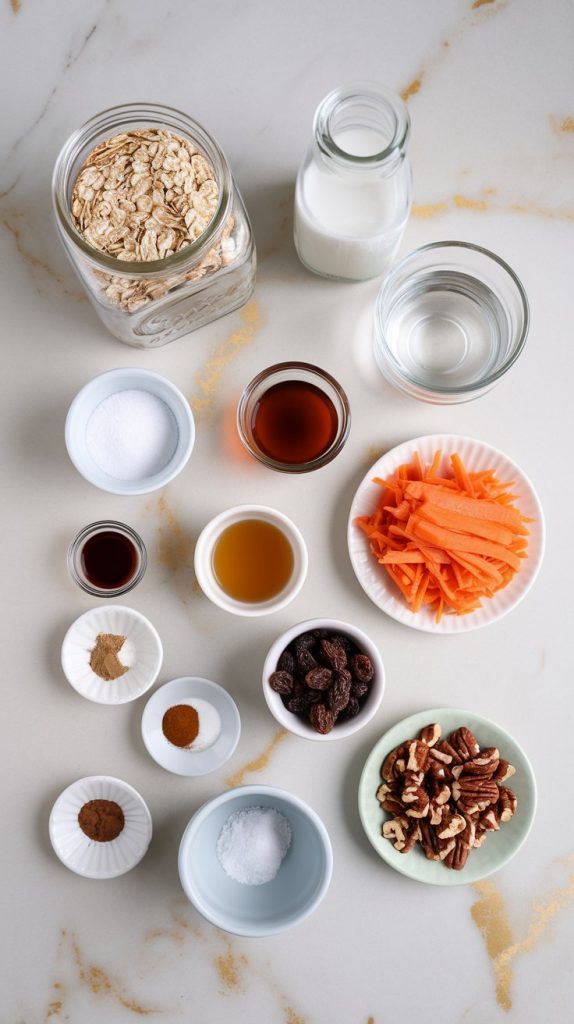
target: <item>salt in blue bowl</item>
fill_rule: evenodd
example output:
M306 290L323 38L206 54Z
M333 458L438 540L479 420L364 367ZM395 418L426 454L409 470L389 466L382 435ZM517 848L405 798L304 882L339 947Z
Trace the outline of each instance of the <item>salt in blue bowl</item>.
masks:
M325 826L316 813L303 801L286 791L272 787L251 785L232 789L205 803L191 819L182 837L179 853L179 874L184 891L195 908L211 923L232 934L255 937L271 935L286 930L308 916L321 901L327 890L331 879L333 859L331 843ZM245 808L254 806L274 808L287 818L292 828L291 844L275 878L265 884L252 886L239 883L226 874L217 857L216 846L221 829L230 815Z

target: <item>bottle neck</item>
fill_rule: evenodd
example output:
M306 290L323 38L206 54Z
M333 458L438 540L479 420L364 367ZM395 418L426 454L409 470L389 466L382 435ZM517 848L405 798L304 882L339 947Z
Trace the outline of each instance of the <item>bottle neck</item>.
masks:
M373 84L362 84L348 88L335 90L324 99L317 109L314 121L314 132L316 145L323 160L333 167L352 173L376 172L382 175L392 174L405 155L410 129L410 120L406 106L399 96L381 86Z

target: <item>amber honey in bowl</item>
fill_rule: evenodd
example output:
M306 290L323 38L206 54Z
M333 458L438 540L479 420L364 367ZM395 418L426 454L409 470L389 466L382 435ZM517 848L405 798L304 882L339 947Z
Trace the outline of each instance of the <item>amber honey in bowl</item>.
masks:
M235 600L246 603L261 603L272 599L282 592L291 579L294 566L293 548L283 531L273 524L262 519L252 518L235 522L222 531L214 546L212 558L212 568L218 584L227 595Z

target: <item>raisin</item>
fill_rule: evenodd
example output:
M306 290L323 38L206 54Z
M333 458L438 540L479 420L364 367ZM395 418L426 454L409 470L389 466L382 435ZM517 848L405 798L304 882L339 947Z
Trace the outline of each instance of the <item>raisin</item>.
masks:
M315 639L311 634L307 633L306 634L302 634L295 638L292 644L296 657L301 650L307 650L315 645Z
M314 704L324 699L324 695L323 691L316 690L310 689L306 689L303 698L307 710Z
M356 680L353 683L351 692L353 696L360 700L363 697L368 693L370 684Z
M328 638L330 634L328 629L322 628L317 628L312 631L313 637L318 640Z
M329 688L333 679L333 673L331 669L324 667L318 667L309 671L305 676L305 682L310 689L319 690L324 690Z
M336 670L340 670L345 668L347 664L347 655L345 650L340 644L336 644L326 639L320 640L320 647L323 658L330 667Z
M374 674L374 669L370 658L364 654L355 654L351 660L351 669L357 681L364 683L369 683L372 681Z
M296 668L295 658L292 652L287 648L282 653L278 660L277 667L278 670L287 672L293 675Z
M356 649L351 640L347 637L343 635L339 634L335 634L330 637L331 642L343 648L349 657Z
M301 696L292 696L286 705L289 711L295 714L301 714L305 711L307 707L305 698L302 694Z
M317 662L311 651L305 648L301 648L297 653L297 665L301 672L305 674L317 667Z
M347 719L354 717L358 714L360 710L360 705L357 697L351 696L341 716L342 718Z
M280 694L291 694L293 690L294 680L292 674L287 671L274 671L269 678L269 684L274 691Z
M331 710L338 714L346 708L351 694L351 682L350 678L347 679L343 672L337 672L334 677L334 681L328 695L328 705Z
M311 724L315 730L321 734L326 734L332 730L335 722L335 717L332 711L323 703L316 703L310 708L309 717Z

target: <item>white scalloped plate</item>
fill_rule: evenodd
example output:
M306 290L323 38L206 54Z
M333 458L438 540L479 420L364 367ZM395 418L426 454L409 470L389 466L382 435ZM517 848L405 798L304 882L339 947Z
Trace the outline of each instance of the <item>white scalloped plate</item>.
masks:
M115 705L126 703L138 698L152 686L161 668L163 653L161 641L157 632L150 622L140 613L126 606L116 605L95 608L83 614L71 625L63 641L61 657L64 674L74 689L87 699L100 704ZM90 667L90 656L99 633L110 633L127 637L124 646L119 653L119 660L130 665L128 672L109 682L99 677Z
M79 875L90 878L107 879L116 877L129 871L142 859L148 848L152 834L152 822L150 813L142 797L132 786L114 777L94 776L81 779L67 787L55 802L49 819L49 834L55 853L65 866ZM78 814L84 804L95 799L115 801L123 810L125 821L123 830L113 841L100 842L89 839L81 829L78 822Z
M542 507L532 484L520 468L502 452L480 441L455 435L430 435L408 441L387 452L371 468L359 486L352 502L348 525L348 545L351 562L358 580L368 597L384 612L399 622L412 628L432 633L446 634L463 633L495 622L516 607L533 585L542 563L545 544L545 527ZM513 490L518 496L516 503L522 513L531 518L528 554L519 571L505 588L482 602L482 608L463 616L445 614L439 624L435 622L434 612L425 607L417 613L413 613L382 567L377 562L371 552L368 539L355 523L357 516L372 514L381 496L381 487L373 482L373 476L387 478L418 451L424 463L430 463L437 448L443 451L442 472L446 471L450 454L457 452L470 472L492 467L501 480L514 481Z
M367 759L360 779L358 797L360 819L367 837L379 856L391 867L412 879L429 884L449 886L473 883L498 870L516 854L528 836L535 816L537 797L536 784L533 769L524 751L517 741L500 726L469 711L451 708L435 708L409 716L393 727L378 740ZM436 721L441 725L443 736L464 724L471 729L482 747L497 746L502 757L510 762L517 770L507 784L517 795L518 803L516 813L510 821L503 824L498 832L490 832L481 848L472 850L464 867L459 871L448 869L443 863L428 860L418 844L407 855L395 850L393 843L381 835L382 824L390 816L381 809L375 794L381 781L380 768L386 757L398 744L417 737L421 728Z

